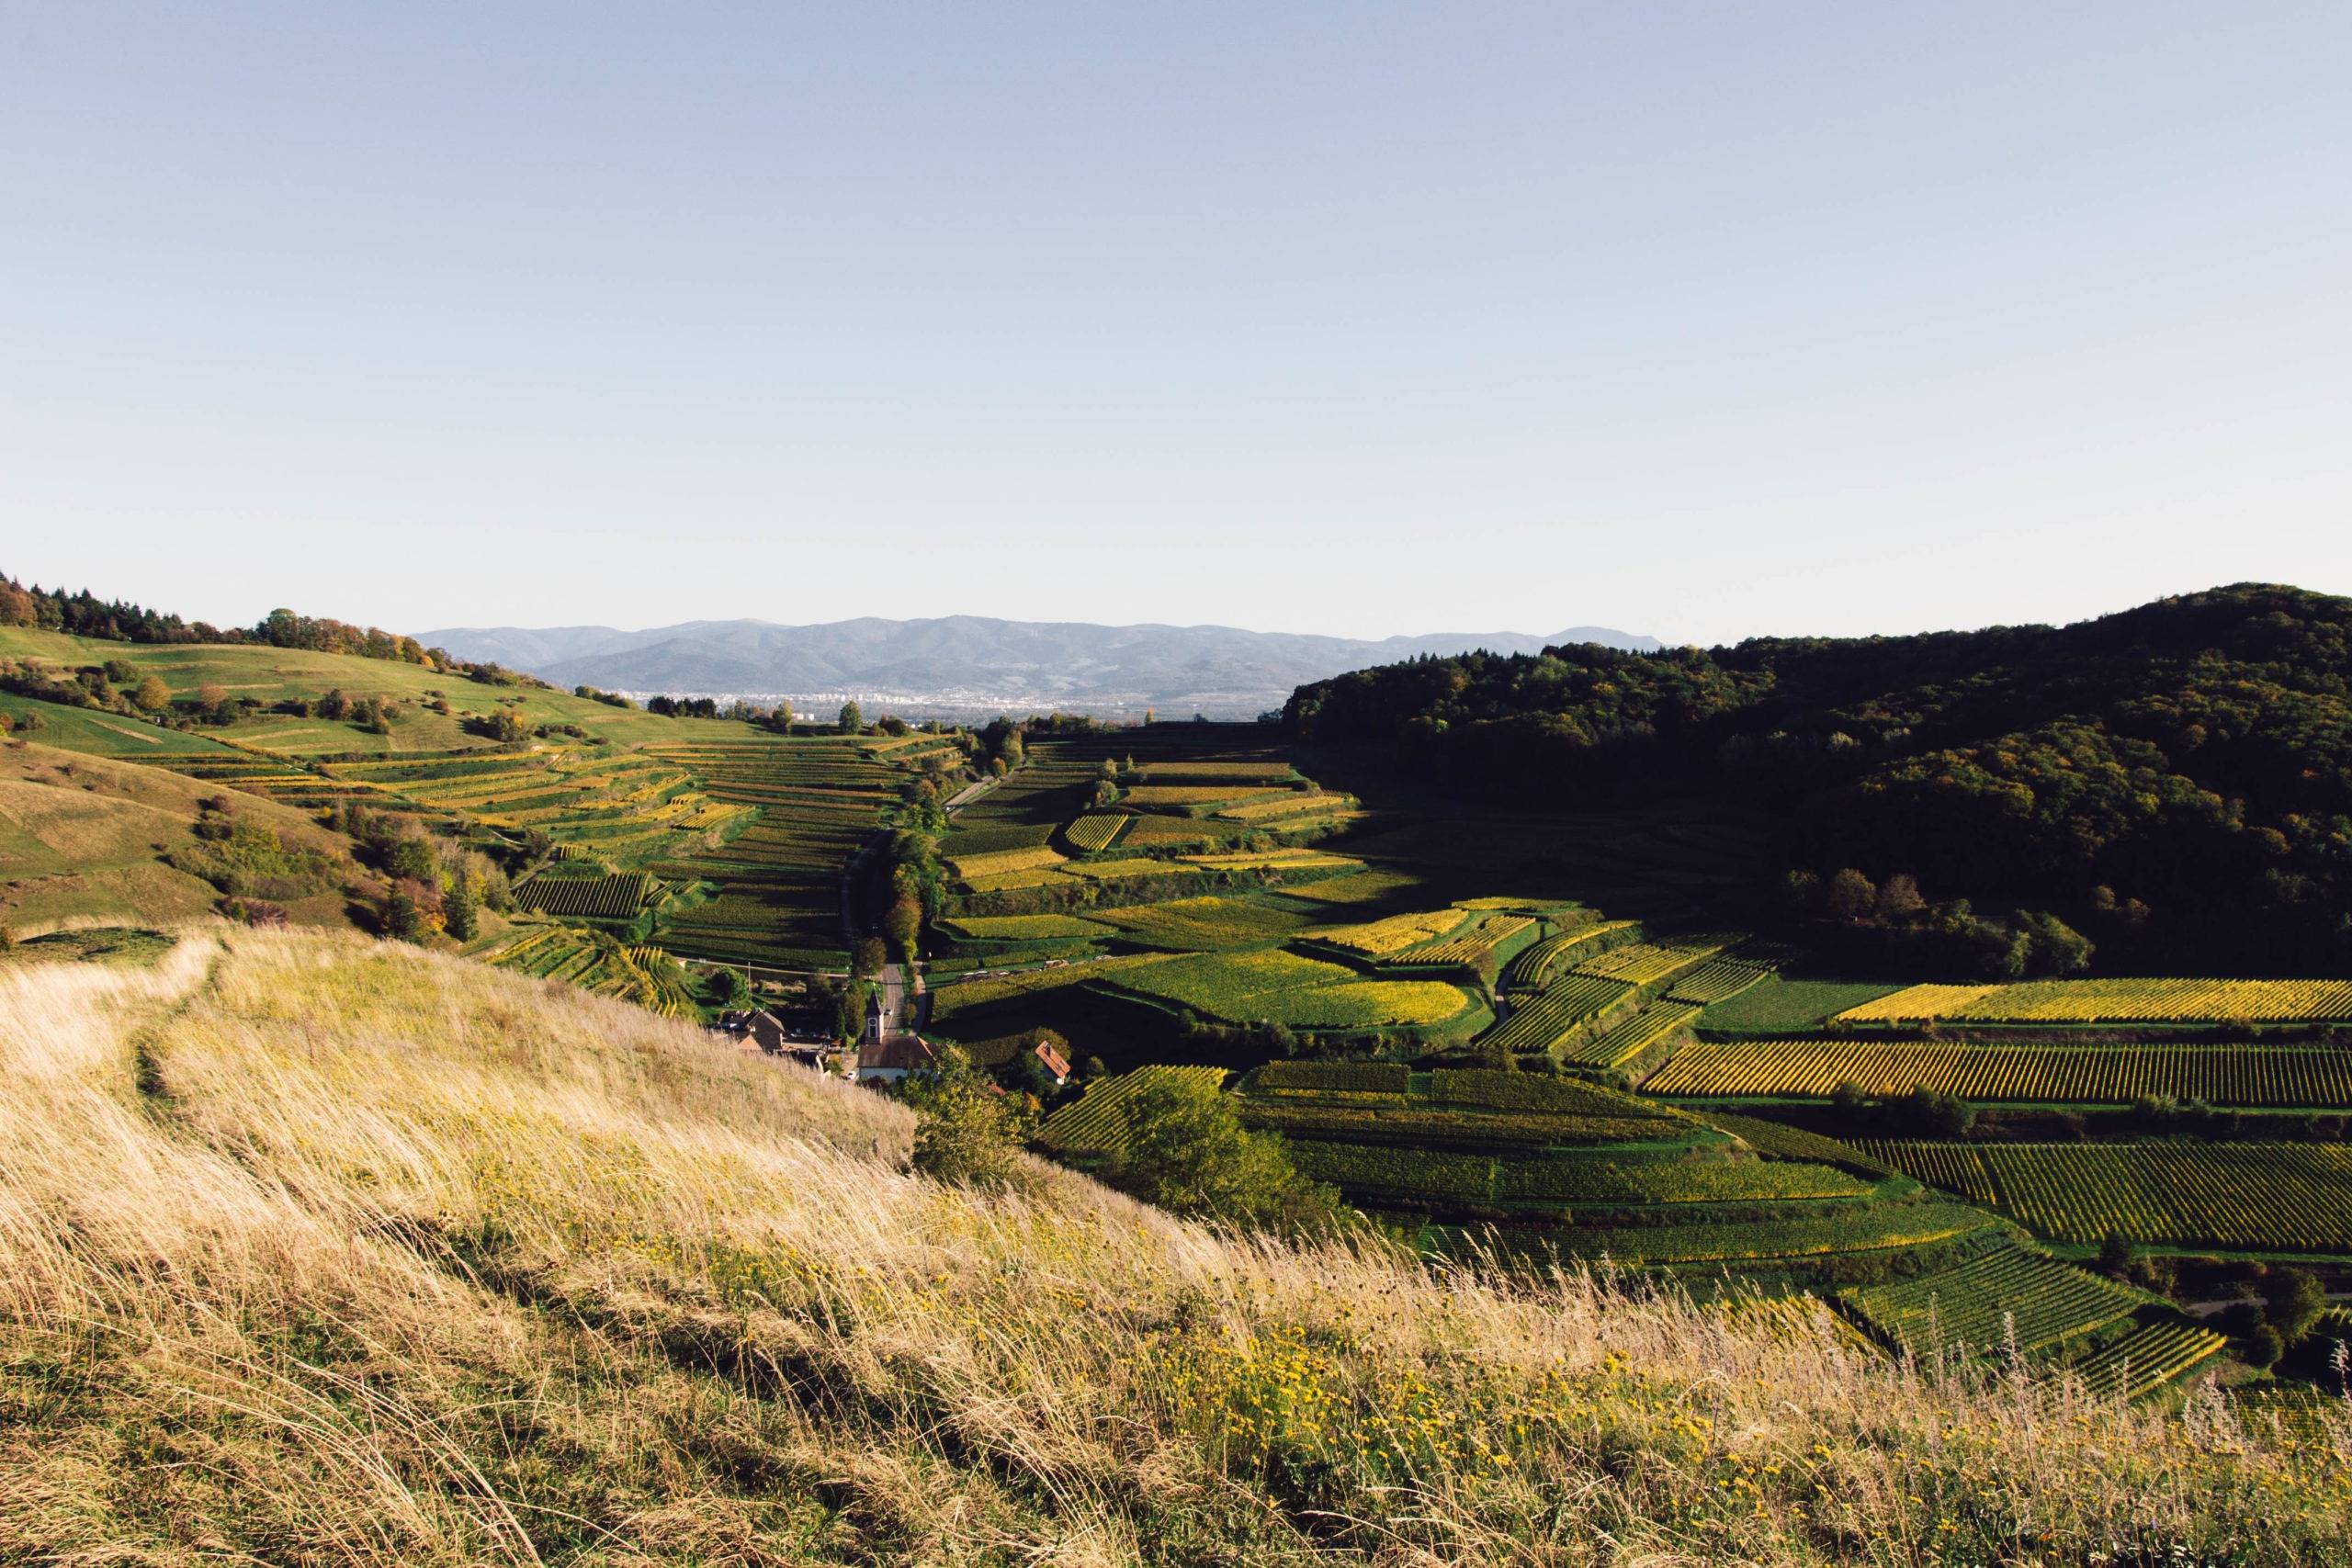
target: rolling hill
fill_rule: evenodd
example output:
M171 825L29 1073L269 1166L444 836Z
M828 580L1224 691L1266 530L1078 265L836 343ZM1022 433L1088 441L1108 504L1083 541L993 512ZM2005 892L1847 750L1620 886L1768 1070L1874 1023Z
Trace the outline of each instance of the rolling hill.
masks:
M2006 965L2021 942L2071 963L2064 934L1984 921L1986 910L2055 915L2094 940L2108 963L2188 970L2342 972L2352 956L2352 601L2287 587L2245 584L2172 598L2083 623L1860 638L1763 638L1723 648L1635 654L1590 646L1387 665L1301 686L1285 706L1288 733L1317 746L1353 749L1432 778L1532 808L1672 796L1767 815L1780 825L1777 870L1798 874L1791 894L1823 928L1899 928L1912 957ZM1878 885L1899 878L1896 898L1871 903Z
M1542 638L1515 633L1449 633L1369 641L1220 627L1037 623L963 615L921 620L863 619L789 626L754 620L703 621L631 632L601 626L450 628L417 634L417 640L468 660L495 661L560 684L641 693L782 695L804 702L890 698L910 712L1036 707L1119 714L1155 705L1170 716L1254 717L1300 684L1366 664L1484 649L1502 653L1532 652L1548 644L1591 641L1625 649L1657 649L1657 639L1600 627L1579 627Z
M319 823L310 813L169 771L17 739L0 743L0 919L27 929L85 922L153 924L196 919L211 912L230 886L279 895L273 900L294 924L347 924L352 898L373 899L382 892L379 879L355 862L353 841ZM246 839L242 876L222 852L241 827ZM277 841L275 852L252 848L265 832Z
M1788 1298L1717 1306L1572 1271L1498 1282L1379 1244L1238 1238L1170 1219L1070 1173L1023 1160L1008 1189L940 1185L906 1168L916 1118L905 1108L615 1002L401 946L311 932L229 932L210 927L152 964L0 965L0 1540L11 1561L416 1564L1510 1562L1643 1562L2340 1561L2348 1545L2339 1464L2301 1429L2187 1424L2127 1400L1880 1359L1825 1310Z

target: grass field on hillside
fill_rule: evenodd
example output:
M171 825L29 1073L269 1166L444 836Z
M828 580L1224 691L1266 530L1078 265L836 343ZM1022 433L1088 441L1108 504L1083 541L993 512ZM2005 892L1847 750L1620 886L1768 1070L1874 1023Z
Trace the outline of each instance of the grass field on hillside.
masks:
M1576 1561L1600 1539L1618 1558L1877 1564L1896 1561L2084 1560L2122 1540L2200 1561L2322 1563L2352 1552L2346 1470L2327 1445L2182 1418L2072 1382L1990 1386L1935 1367L1890 1368L1817 1319L1749 1319L1572 1271L1499 1285L1373 1244L1235 1240L1172 1221L1065 1172L1027 1166L1012 1192L940 1187L905 1171L913 1118L876 1096L742 1055L683 1024L458 961L340 938L237 935L143 967L0 967L0 1211L26 1219L0 1232L0 1540L56 1559L319 1561L357 1565L946 1562L978 1520L1014 1561ZM1647 1232L1679 1257L1726 1246L1709 1225Z
M29 931L75 920L148 923L195 919L209 913L221 895L214 884L166 862L195 863L207 849L194 830L209 801L223 798L221 789L164 769L54 749L33 740L0 743L0 919ZM352 846L303 812L249 795L235 795L231 818L273 831L288 844L317 851L343 865L345 875L309 895L282 900L289 919L299 923L341 925L348 920L341 881L373 882L348 860Z

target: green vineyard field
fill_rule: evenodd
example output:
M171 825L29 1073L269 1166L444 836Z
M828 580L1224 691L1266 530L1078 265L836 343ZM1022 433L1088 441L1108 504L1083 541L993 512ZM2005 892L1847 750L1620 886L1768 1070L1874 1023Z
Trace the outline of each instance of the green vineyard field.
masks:
M1916 985L1839 1014L1841 1022L1909 1021L1942 1019L1965 1021L2092 1023L2202 1023L2352 1021L2352 981L2164 978L2042 980L1996 986Z
M2013 1346L2023 1356L2043 1352L2133 1314L2147 1300L2139 1292L2022 1247L1994 1252L1930 1276L1840 1292L1840 1301L1890 1341L1921 1355L1961 1346L1989 1356Z
M1129 1134L1124 1104L1139 1090L1158 1081L1188 1080L1216 1089L1225 1080L1225 1069L1208 1066L1148 1066L1095 1082L1078 1099L1057 1109L1038 1128L1035 1140L1044 1147L1064 1155L1109 1154L1124 1149Z
M1549 989L1518 1006L1508 1018L1483 1039L1486 1045L1517 1054L1538 1054L1545 1052L1632 993L1633 987L1621 980L1570 976L1555 982Z
M1872 1095L1894 1095L1922 1087L1979 1101L2125 1103L2143 1096L2168 1096L2234 1107L2352 1107L2352 1050L2325 1046L2140 1044L2128 1046L1986 1045L1844 1039L1706 1042L1686 1046L1642 1086L1650 1093L1698 1097L1826 1097L1848 1082Z
M540 876L514 889L515 902L524 908L561 918L626 920L633 919L658 886L653 878L643 872L594 877Z
M1966 1145L1863 1140L1855 1145L1868 1156L2009 1215L2046 1239L2092 1245L2114 1235L2147 1243L2231 1250L2338 1253L2352 1250L2352 1146L2283 1143L2093 1145Z

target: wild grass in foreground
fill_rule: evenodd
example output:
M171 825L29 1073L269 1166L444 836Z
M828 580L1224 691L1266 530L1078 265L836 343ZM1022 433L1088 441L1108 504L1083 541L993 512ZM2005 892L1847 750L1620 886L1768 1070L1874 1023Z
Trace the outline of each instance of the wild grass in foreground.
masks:
M2241 1425L2211 1395L2174 1414L2123 1405L2086 1389L1885 1364L1815 1319L1719 1310L1581 1275L1512 1285L1430 1269L1370 1242L1294 1246L1212 1235L1042 1166L997 1194L941 1187L904 1171L912 1118L889 1101L718 1048L695 1030L560 987L350 937L196 932L156 967L8 966L0 982L0 1561L346 1563L1283 1562L1332 1556L1399 1563L2157 1562L2340 1562L2352 1553L2352 1427L2336 1412L2288 1427Z

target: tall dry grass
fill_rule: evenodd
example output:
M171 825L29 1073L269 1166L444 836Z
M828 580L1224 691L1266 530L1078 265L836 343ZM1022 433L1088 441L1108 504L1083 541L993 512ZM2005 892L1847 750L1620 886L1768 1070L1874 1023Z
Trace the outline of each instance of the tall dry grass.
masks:
M2075 1387L1885 1363L1818 1320L1697 1309L1678 1296L1582 1276L1512 1283L1428 1269L1372 1241L1297 1247L1217 1237L1044 1167L1016 1193L948 1190L904 1172L910 1121L887 1100L719 1048L694 1030L571 991L415 952L317 934L201 932L144 973L66 965L0 976L0 1560L304 1562L1292 1562L1330 1554L1396 1562L1936 1562L2175 1560L2337 1563L2352 1556L2352 1431L2339 1416L2251 1429L2211 1396L2175 1412L2129 1407Z

